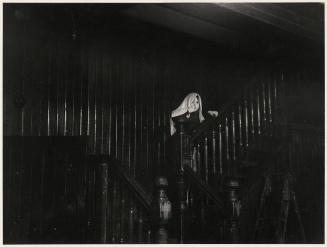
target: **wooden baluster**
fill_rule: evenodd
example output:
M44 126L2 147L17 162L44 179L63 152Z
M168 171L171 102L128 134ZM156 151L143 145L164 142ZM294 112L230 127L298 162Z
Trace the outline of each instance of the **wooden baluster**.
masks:
M116 225L117 223L118 207L117 205L118 187L117 181L116 178L113 182L113 190L112 195L113 193L112 201L113 199L112 206L112 210L111 214L112 214L111 235L111 241L112 243L116 243L117 239Z
M204 139L204 155L205 171L205 180L208 184L209 169L208 171L208 140L207 135Z
M196 158L197 156L197 163L196 161L198 175L201 176L201 157L200 148L200 144L198 143L196 147L197 147L197 153Z
M219 173L221 177L223 173L223 157L222 152L223 154L222 143L222 127L220 123L218 126L218 134L219 150Z
M274 116L276 116L278 102L277 99L277 83L276 79L274 79L273 86L273 98L274 112Z
M189 202L188 207L189 207L191 216L191 220L194 219L194 212L195 214L194 209L194 193L192 188L190 188L189 193L189 200L188 198Z
M226 116L225 121L225 135L226 151L226 160L228 161L230 160L229 149L229 128L228 123L228 119Z
M133 243L134 226L134 222L135 210L134 201L132 198L130 201L129 213L128 218L129 218L128 229L128 241L129 243ZM129 196L132 197L132 195Z
M120 221L120 238L119 243L121 244L125 243L125 212L125 204L126 200L125 196L125 192L122 188L121 193L121 206L120 210L121 214Z
M197 173L198 169L197 168L198 164L197 163L197 149L195 145L193 146L192 157L192 167L195 173Z
M268 86L268 116L269 124L271 124L273 120L272 117L272 107L271 92L271 84L269 81L267 88Z
M185 220L185 211L186 207L185 196L185 190L184 169L184 149L183 145L184 145L185 134L184 129L183 122L177 122L177 126L179 137L179 165L177 173L178 196L179 208L179 213L178 217L179 223L178 222L179 228L179 237L178 241L182 244L184 242Z
M235 126L235 115L233 111L232 114L232 158L234 162L236 159L236 141Z
M229 224L228 234L227 238L232 242L230 243L238 243L239 239L239 219L241 207L241 202L239 198L238 192L240 187L239 182L235 179L230 179L227 183L228 197L230 209L229 212L228 226Z
M138 222L138 243L143 243L143 234L144 222L143 215L140 209L137 211L139 211Z
M107 242L107 211L108 191L108 164L106 163L102 163L100 164L101 184L101 201L100 199L101 207L100 205L101 210L100 217L101 217L100 222L100 243L104 243L103 244Z
M155 230L154 228L155 238L154 236L155 243L162 244L167 244L168 242L168 235L167 226L171 213L171 204L167 196L168 180L164 177L160 177L156 179L155 183L156 187L156 191L154 199L152 203L154 210L154 214L152 218L154 219L153 226L154 224Z
M259 136L261 133L261 120L260 105L260 100L259 89L257 89L257 132Z
M121 232L119 231L121 230L120 225L121 219L120 221L121 213L120 215L121 205L121 185L117 179L117 189L116 202L116 206L117 206L115 210L116 219L115 226L115 243L119 243L120 237Z
M250 90L250 115L251 121L250 119L251 123L251 140L254 141L255 137L255 131L254 114L254 96L252 90Z
M249 144L249 127L248 112L248 104L247 100L244 100L244 110L245 124L244 122L245 126L245 147L248 148Z
M266 96L265 87L265 83L262 83L262 100L263 116L263 126L266 130L267 126L267 121L266 106Z
M114 234L114 243L119 243L119 235L120 225L119 227L120 219L120 192L119 194L120 189L120 185L118 180L117 179L117 184L116 191L117 189L116 196L115 205L116 207L114 212L115 216Z
M213 174L215 177L216 173L216 133L214 129L212 131L212 160Z
M235 115L233 111L232 113L232 161L231 174L235 174L236 172L236 162L235 164L236 158L236 142L235 125Z
M151 233L152 235L151 230L150 227L147 232L147 242L146 240L147 244L151 244L152 243L151 238Z
M113 219L112 211L113 203L112 205L113 199L112 195L113 185L113 178L109 177L108 178L108 189L107 206L108 204L107 213L107 243L110 243L111 241L112 233L112 229L111 227Z
M242 113L241 106L239 103L238 108L238 121L239 119L238 123L239 127L238 125L239 133L239 148L241 155L243 152L243 140L242 127L243 129L242 120Z
M205 198L206 196L202 194L202 195L199 196L201 197L200 204L200 221L201 233L204 233L205 229L206 222L205 219Z

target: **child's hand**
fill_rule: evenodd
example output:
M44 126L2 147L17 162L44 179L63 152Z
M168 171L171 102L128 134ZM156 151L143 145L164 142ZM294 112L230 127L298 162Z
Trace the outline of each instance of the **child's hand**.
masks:
M208 114L214 117L218 117L218 111L208 111Z

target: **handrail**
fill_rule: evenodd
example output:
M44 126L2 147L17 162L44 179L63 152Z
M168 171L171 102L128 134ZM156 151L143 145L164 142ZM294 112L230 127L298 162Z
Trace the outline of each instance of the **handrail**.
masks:
M189 177L190 178L191 178L193 183L197 185L199 189L207 195L220 209L223 209L223 202L221 198L205 183L201 180L192 169L192 168L187 165L185 167L184 165L184 170Z
M136 181L136 179L131 176L128 172L119 165L119 161L113 158L109 158L109 163L110 165L108 166L109 170L110 170L116 174L132 193L138 202L140 202L142 206L146 209L147 212L150 212L151 208L152 196L150 195L145 191L140 183Z
M207 120L206 120L197 127L193 132L190 138L190 142L192 142L200 136L211 126L215 124L217 124L223 121L222 117L224 116L226 112L230 109L231 106L235 105L235 100L239 100L242 98L244 91L248 90L253 85L258 82L256 81L252 81L245 86L247 87L243 87L239 90L220 108L218 112L218 117L215 118L213 117Z

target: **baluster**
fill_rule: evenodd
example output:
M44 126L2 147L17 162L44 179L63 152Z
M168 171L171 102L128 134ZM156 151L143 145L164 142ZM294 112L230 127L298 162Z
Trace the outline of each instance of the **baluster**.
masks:
M228 234L227 238L233 243L237 243L239 239L239 219L241 207L241 201L240 201L238 193L239 189L239 183L236 179L232 179L227 182L228 197L229 203L228 203L230 207L229 213L228 226L229 224Z
M204 233L205 229L206 222L205 219L205 195L200 195L201 198L200 203L200 221L201 233Z
M235 115L233 111L232 114L232 158L234 162L236 159L236 143L235 128Z
M225 134L226 150L226 158L227 164L230 158L229 153L229 130L228 123L228 119L226 116L225 123Z
M111 241L112 243L116 243L117 237L116 238L117 234L116 229L118 210L117 202L118 188L117 180L115 179L113 182L113 200L112 205L113 203L112 210L112 219L111 232L112 230Z
M219 149L219 173L221 177L223 173L223 164L222 149L222 127L220 123L218 126L218 133Z
M120 241L119 239L120 244L126 243L125 242L125 237L124 239L125 231L124 227L125 223L125 203L126 201L125 194L124 190L121 190L121 206L120 210L121 214L120 221Z
M248 104L247 100L244 100L244 110L245 124L244 122L245 126L245 147L248 148L249 144L249 128L248 113Z
M215 177L216 173L216 133L214 129L212 131L212 160L213 174Z
M179 165L177 173L178 194L179 210L178 221L179 219L179 239L178 239L181 244L184 242L185 220L185 211L186 207L185 196L185 190L184 169L184 163L183 165L184 157L184 147L183 147L185 135L184 129L183 122L178 122L178 126L177 127L179 135Z
M189 203L188 207L190 208L191 215L191 219L195 218L194 217L194 194L193 189L190 188L189 197Z
M235 164L236 158L236 142L235 125L235 114L236 113L232 112L232 121L231 119L232 123L232 161L231 174L235 174L236 170L236 162Z
M196 161L197 167L197 171L199 176L201 176L201 157L200 148L200 144L198 143L196 147L197 147L197 153L196 158L197 156L197 163Z
M195 173L197 173L198 169L197 171L197 165L198 167L197 162L197 149L195 145L193 146L192 157L192 167Z
M208 166L208 139L206 136L204 139L204 155L205 171L205 180L208 184L208 173L209 175Z
M243 142L242 127L243 129L242 122L242 113L241 106L239 103L238 108L238 118L239 122L238 120L239 126L238 125L239 129L238 127L239 130L239 149L242 154L243 150Z
M152 203L153 204L154 212L153 218L154 220L153 224L155 227L155 239L154 237L155 243L162 244L167 244L168 242L168 237L167 226L171 213L171 204L167 196L168 180L164 177L160 177L155 180L156 190L155 197Z
M143 215L140 209L137 211L139 211L138 224L138 243L143 243L143 232L144 222Z
M272 107L271 92L271 84L272 83L268 82L268 114L269 124L271 124L273 120L272 117Z
M253 142L255 135L255 130L254 115L254 98L252 90L250 90L250 110L251 126L251 139Z
M284 74L282 72L281 77L280 87L279 102L279 115L281 116L281 120L285 125L287 118L287 112L285 112L285 108L286 90L284 78Z
M121 185L117 179L117 187L116 204L117 208L115 210L116 219L115 226L115 243L119 243L120 237L121 231L120 233L121 228L120 226L121 218L120 220L121 214L120 215L121 203Z
M267 123L266 108L266 98L265 87L265 83L262 83L262 99L263 115L263 127L265 128L267 127Z
M278 101L277 100L277 83L276 79L274 79L273 86L273 98L274 104L273 102L274 106L274 116L276 116L277 110Z
M106 243L107 239L107 211L108 191L108 168L107 163L102 163L100 164L101 184L101 208L100 231L100 243Z
M257 132L259 136L261 133L261 120L260 113L261 115L260 110L260 100L259 89L257 89Z
M129 243L133 243L134 226L134 220L135 210L134 201L132 198L130 201L129 213L128 218L129 218L128 231L128 241ZM132 195L129 196L132 197Z
M151 244L151 229L148 229L147 234L147 244Z
M113 187L113 181L114 179L110 177L108 177L108 185L109 191L108 189L107 206L108 204L107 213L107 243L110 243L112 238L112 230L113 214L112 215L113 209L113 193L112 195Z

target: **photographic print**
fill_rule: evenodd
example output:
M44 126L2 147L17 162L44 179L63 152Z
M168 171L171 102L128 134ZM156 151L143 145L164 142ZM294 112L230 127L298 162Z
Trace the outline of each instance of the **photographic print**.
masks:
M324 2L276 2L134 3L3 3L3 244L279 244L324 244L325 197L324 136L325 67L324 54Z

